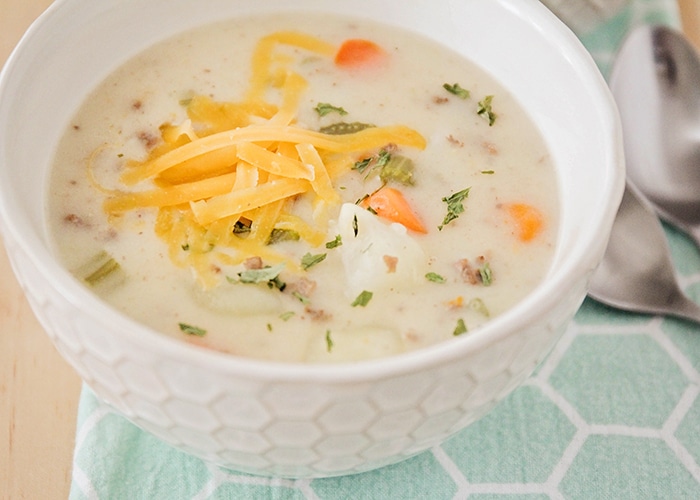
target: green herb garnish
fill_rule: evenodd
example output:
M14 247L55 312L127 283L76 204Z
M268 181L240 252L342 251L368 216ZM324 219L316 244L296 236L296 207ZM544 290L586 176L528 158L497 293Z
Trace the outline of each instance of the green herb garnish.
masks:
M314 255L310 253L306 253L301 260L301 265L302 269L307 270L311 267L321 262L326 258L327 254L323 253L324 254L316 254Z
M392 156L390 152L385 149L382 149L376 154L355 163L352 169L362 173L367 172L367 176L375 169L379 168L380 169L384 167L390 160Z
M355 237L357 237L359 230L358 224L358 220L356 215L353 216L352 226L353 232Z
M279 290L279 291L283 291L286 287L286 283L282 281L279 277L274 277L276 278L271 279L267 284L269 288L275 288Z
M442 284L446 282L446 279L442 276L438 274L433 272L428 272L425 276L427 280L436 283Z
M353 169L365 175L365 179L377 171L383 183L387 183L393 181L406 185L411 185L415 184L413 175L414 169L413 161L409 158L401 155L391 153L384 148L376 154L370 157L362 159L354 164Z
M195 335L193 336L203 337L207 332L206 330L201 328L184 323L179 323L179 327L181 331L189 335Z
M332 351L334 345L333 341L331 337L331 331L327 329L325 336L326 346L329 353Z
M446 83L443 84L443 88L452 94L462 99L467 99L471 96L469 90L462 88L457 82L451 85Z
M358 306L365 307L373 297L373 293L369 291L362 291L354 301L352 302L351 306L354 307Z
M318 105L314 108L318 115L322 117L327 115L331 113L337 113L343 116L349 113L341 107L334 106L328 103L318 103Z
M442 224L438 228L440 231L446 225L458 218L460 214L464 212L463 201L469 196L470 187L452 194L448 197L442 198L442 201L447 204L447 213L443 220Z
M295 312L293 311L288 311L279 315L279 318L284 321L288 321L290 319L294 316L295 316Z
M487 261L479 269L479 274L482 282L484 286L490 286L493 281L493 276L492 271Z
M453 332L453 335L456 336L462 335L468 331L465 323L463 319L459 318L461 319L458 319L457 324Z
M342 245L342 238L340 234L338 234L333 240L326 243L325 246L328 249L332 249L338 247Z
M293 296L299 300L302 304L307 305L311 303L310 299L300 293L296 291L292 293Z
M330 135L343 135L355 133L361 131L365 129L374 127L375 125L358 122L347 123L346 121L337 123L322 127L318 130L322 133Z
M279 279L279 275L285 267L285 263L281 263L274 266L269 266L259 269L248 269L239 273L238 276L241 283L250 284L255 284L266 283L271 288L276 288L282 291L287 285Z
M490 175L495 173L495 171L493 170L482 170L481 173L483 174Z
M488 95L483 100L478 103L478 107L477 114L487 119L489 123L489 126L493 126L496 120L496 114L492 110L492 105L493 95Z

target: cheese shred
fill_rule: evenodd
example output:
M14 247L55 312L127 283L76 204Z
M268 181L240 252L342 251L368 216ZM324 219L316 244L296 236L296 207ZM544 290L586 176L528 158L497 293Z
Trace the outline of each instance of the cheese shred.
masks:
M252 256L259 256L272 263L285 262L292 270L296 265L268 244L274 230L292 231L313 247L323 244L330 210L342 202L334 181L349 170L358 156L391 143L423 150L426 141L417 131L401 125L370 127L351 133L336 135L305 129L295 121L307 84L304 78L292 70L290 61L274 56L278 45L288 45L331 60L338 48L318 38L295 32L278 32L261 39L253 53L251 78L243 102L216 102L205 96L194 96L187 104L188 119L180 125L165 124L160 127L161 143L142 161L128 161L119 179L124 189L107 191L103 207L108 216L117 217L128 211L150 208L158 209L155 227L156 234L167 243L171 260L178 265L191 267L204 287L216 286L218 264L237 264ZM305 221L291 209L300 196L307 197L314 208L313 221ZM265 99L275 92L279 95L279 105Z

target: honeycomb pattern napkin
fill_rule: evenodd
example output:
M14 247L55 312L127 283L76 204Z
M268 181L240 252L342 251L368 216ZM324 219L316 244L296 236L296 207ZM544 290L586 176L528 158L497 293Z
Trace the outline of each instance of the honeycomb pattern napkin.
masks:
M671 499L700 498L700 327L680 320L624 313L606 307L587 299L571 326L546 361L529 380L485 417L442 445L402 463L371 472L339 478L295 480L262 478L220 469L174 449L132 425L99 402L87 386L83 390L79 410L70 499L434 499L465 498L476 499ZM643 22L679 23L674 0L636 0L627 8L594 30L578 34L606 75L616 49L630 27ZM686 236L666 226L668 238L682 283L689 295L700 302L700 253Z

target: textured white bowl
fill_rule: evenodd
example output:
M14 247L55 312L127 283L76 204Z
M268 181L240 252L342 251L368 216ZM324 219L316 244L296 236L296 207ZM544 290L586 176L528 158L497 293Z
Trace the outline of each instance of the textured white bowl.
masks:
M0 76L0 226L13 267L39 320L59 350L97 395L133 422L171 444L217 464L252 473L294 477L316 477L354 473L396 462L436 445L486 413L531 373L560 336L585 296L587 280L601 258L622 191L624 175L619 123L607 88L590 57L571 32L536 0L421 0L398 6L394 0L296 0L294 8L358 15L402 26L442 42L482 65L517 96L546 137L558 169L561 204L561 224L553 267L541 286L516 307L478 331L420 351L383 360L337 366L284 365L241 359L200 349L152 331L113 310L71 277L52 256L44 215L47 174L57 140L86 93L119 64L148 45L185 29L231 16L291 9L285 0L59 0L27 31Z

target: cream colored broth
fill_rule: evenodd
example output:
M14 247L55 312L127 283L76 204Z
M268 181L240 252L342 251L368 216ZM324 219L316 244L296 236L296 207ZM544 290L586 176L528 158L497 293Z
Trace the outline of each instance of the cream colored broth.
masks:
M73 119L58 147L49 195L50 223L57 252L68 269L77 270L95 254L105 249L120 265L122 278L94 287L97 293L120 310L155 329L193 343L247 357L290 362L340 362L386 356L449 340L463 321L467 334L520 301L546 274L555 245L558 206L555 172L543 141L515 99L484 72L443 47L409 33L363 21L299 15L227 22L190 32L146 50L111 74L86 100ZM312 130L340 121L411 127L428 141L425 150L399 146L399 153L415 161L415 186L398 186L426 227L427 235L405 229L353 204L381 184L352 170L336 179L334 186L346 204L334 208L324 243L312 249L303 242L286 242L269 245L299 261L304 254L326 254L326 259L301 273L286 269L279 276L288 285L284 292L263 284L243 284L235 281L243 267L220 264L216 286L202 287L191 269L173 265L164 242L154 233L155 208L139 209L111 219L102 209L106 195L89 179L87 164L91 163L96 183L109 189L123 189L118 180L128 158L142 159L157 142L162 123L181 124L187 119L183 102L198 94L220 101L238 101L249 86L251 53L259 40L270 33L292 29L313 35L337 46L349 38L367 38L382 46L389 57L381 66L351 70L338 68L331 59L284 46L280 50L307 81L295 125ZM521 241L504 205L524 202L543 215L543 227L531 241ZM492 283L468 283L457 264L466 259L477 268L482 255L492 273ZM440 229L448 207L442 199L470 187L463 213ZM479 101L493 94L494 125L477 113ZM348 114L331 113L322 117L313 109L321 102L343 108ZM457 82L471 94L463 100L442 87ZM316 289L295 295L292 291L303 275ZM373 293L367 305L351 305L362 290ZM312 211L302 197L295 210L307 217ZM201 328L200 335L181 330L180 323ZM341 234L343 244L333 249L324 245ZM446 278L443 284L426 279L429 272ZM399 261L394 270L384 257Z

